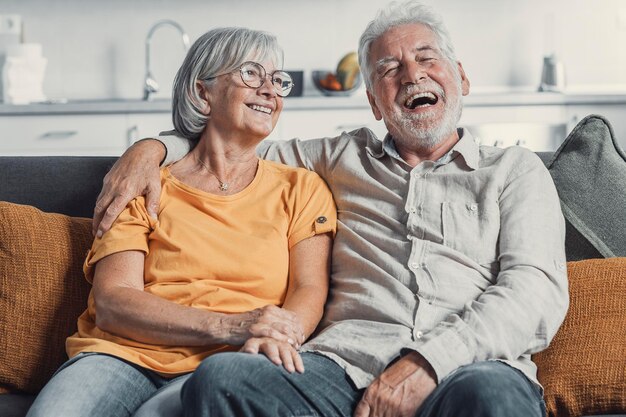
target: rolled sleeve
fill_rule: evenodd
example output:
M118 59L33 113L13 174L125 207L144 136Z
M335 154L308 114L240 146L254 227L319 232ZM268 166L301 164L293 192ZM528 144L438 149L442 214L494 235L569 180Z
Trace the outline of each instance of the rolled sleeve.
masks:
M148 241L148 237L150 233L154 228L156 224L154 219L149 216L145 207L145 201L143 197L138 197L130 202L109 230L100 238L95 239L83 265L83 271L88 282L92 282L95 266L101 259L112 254L129 250L137 250L149 254Z
M166 155L160 166L168 166L181 159L192 149L192 143L190 140L177 136L175 131L165 131L160 133L156 139L162 143L166 149Z
M307 172L300 191L298 193L297 211L291 223L288 235L288 243L290 249L300 241L318 234L330 233L334 236L336 231L337 217L337 210L332 195L325 182L315 172Z

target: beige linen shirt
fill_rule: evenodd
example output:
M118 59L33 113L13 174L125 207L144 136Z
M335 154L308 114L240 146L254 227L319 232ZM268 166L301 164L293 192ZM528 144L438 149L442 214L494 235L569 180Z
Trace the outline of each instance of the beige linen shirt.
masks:
M503 149L477 145L467 130L459 129L461 139L445 157L438 161L424 161L412 168L400 158L390 137L381 142L370 130L362 128L337 137L303 141L271 142L260 144L259 153L264 157L314 170L329 184L338 209L338 227L333 249L330 294L318 332L303 348L329 357L341 365L358 388L365 388L393 361L405 352L418 351L433 366L439 382L460 367L477 361L500 360L522 371L530 379L536 383L536 369L529 355L546 347L562 322L568 306L567 280L564 245L564 221L555 187L546 168L534 153L519 147ZM171 160L182 156L189 149L183 140L161 136Z

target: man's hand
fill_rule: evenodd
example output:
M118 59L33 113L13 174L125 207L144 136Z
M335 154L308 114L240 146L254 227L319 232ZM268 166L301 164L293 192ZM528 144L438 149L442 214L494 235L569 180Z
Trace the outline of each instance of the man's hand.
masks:
M377 378L372 383L366 390L355 410L354 417L380 417L384 416L405 417L413 417L425 399L430 395L437 385L435 373L430 364L417 352L412 352L399 360L387 369Z
M272 362L277 365L282 365L290 373L296 371L300 373L304 373L304 365L299 353L293 346L288 343L279 341L275 339L266 337L260 338L249 338L240 351L252 354L262 353Z
M104 178L102 190L97 198L92 225L92 233L99 237L109 229L114 221L132 199L141 195L145 196L147 209L150 216L156 219L161 189L159 171L159 165L165 154L164 144L156 140L142 140L132 145L116 162Z

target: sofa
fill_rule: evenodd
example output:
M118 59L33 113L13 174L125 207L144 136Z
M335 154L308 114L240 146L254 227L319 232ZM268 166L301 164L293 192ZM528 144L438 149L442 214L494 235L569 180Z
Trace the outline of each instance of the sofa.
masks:
M82 262L92 240L90 218L104 176L116 160L112 157L0 157L0 417L24 416L35 395L65 359L64 339L75 331L76 319L85 308L89 286L82 276ZM566 244L571 304L566 320L548 349L533 356L545 394L548 416L610 415L626 417L626 157L619 145L607 120L593 115L582 120L555 153L538 153L551 173L557 187L566 219Z

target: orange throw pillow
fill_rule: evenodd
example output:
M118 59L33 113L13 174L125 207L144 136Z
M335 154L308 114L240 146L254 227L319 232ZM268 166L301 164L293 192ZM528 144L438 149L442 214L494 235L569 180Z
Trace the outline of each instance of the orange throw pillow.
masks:
M37 393L66 359L65 338L75 332L77 317L85 310L90 287L83 276L82 264L93 239L91 233L90 219L69 217L64 215L45 213L33 207L0 201L0 392L16 392Z
M537 364L539 381L544 386L548 417L559 417L619 413L626 413L626 258L588 259L568 264L570 307L564 322L548 349L533 356L533 360Z

